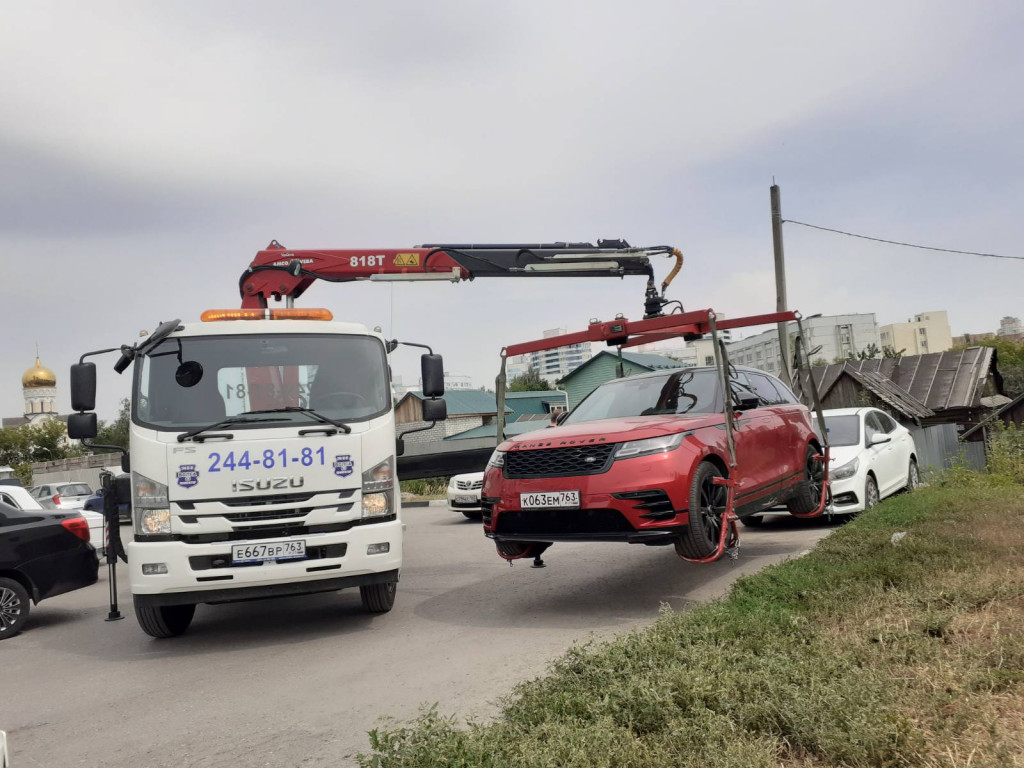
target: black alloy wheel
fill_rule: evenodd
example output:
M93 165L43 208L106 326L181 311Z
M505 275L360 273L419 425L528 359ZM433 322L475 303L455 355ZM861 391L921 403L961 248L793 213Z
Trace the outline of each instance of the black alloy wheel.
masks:
M0 578L0 640L17 635L27 619L30 611L30 602L28 593L19 582L6 578Z
M715 551L719 543L722 521L726 509L727 495L727 487L714 484L714 479L723 477L722 471L712 463L705 461L698 465L691 482L689 513L689 525L676 544L677 553L686 558L697 559L707 557Z

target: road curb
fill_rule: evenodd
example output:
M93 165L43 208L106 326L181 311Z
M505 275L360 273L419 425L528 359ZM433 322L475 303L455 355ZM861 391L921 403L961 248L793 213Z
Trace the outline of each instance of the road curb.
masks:
M402 508L426 507L435 506L447 506L447 500L429 500L427 501L402 501Z

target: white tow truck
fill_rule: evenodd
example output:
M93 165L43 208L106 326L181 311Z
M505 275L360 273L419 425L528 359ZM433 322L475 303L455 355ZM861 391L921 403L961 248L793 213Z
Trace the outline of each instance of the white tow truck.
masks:
M145 633L160 638L182 634L192 622L196 605L359 588L364 609L380 613L393 608L402 562L402 527L397 457L403 453L402 434L397 440L389 356L400 343L355 323L334 322L329 310L296 308L292 302L316 279L340 282L363 279L466 281L476 276L648 275L647 306L657 311L665 303L653 288L650 254L680 255L670 248L638 249L615 243L428 247L382 251L286 251L275 243L258 255L241 278L242 309L208 310L198 323L165 322L139 344L89 352L71 370L72 408L68 435L85 441L97 435L95 364L84 358L119 351L118 374L134 365L131 401L130 460L131 488L113 486L104 498L114 536L107 554L111 580L111 619L121 618L116 605L115 556L126 558L136 618ZM442 358L423 344L408 345L428 349L421 357L424 425L405 433L428 429L445 417ZM117 501L131 495L133 539L121 548L116 525ZM269 300L287 298L285 309L270 309Z

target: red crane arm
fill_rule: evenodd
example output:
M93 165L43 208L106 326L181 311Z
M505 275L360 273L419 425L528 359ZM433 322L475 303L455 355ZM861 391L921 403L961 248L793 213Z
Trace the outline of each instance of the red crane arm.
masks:
M658 314L665 303L664 292L682 262L682 253L669 246L635 248L621 240L599 240L596 247L589 243L486 244L452 244L426 245L402 249L288 250L275 241L258 253L239 280L243 308L264 308L271 299L298 298L314 281L345 282L360 280L442 280L455 282L483 277L599 277L647 276L648 284L645 308L648 315ZM662 286L661 295L655 290L650 258L653 254L676 257L675 268Z

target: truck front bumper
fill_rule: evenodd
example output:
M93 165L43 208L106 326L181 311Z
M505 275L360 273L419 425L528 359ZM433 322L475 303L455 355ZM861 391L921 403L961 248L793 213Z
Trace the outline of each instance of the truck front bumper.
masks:
M127 547L130 586L133 595L152 605L167 605L206 602L220 602L286 595L303 594L395 580L402 561L402 521L397 519L386 522L356 526L346 531L296 536L305 540L307 552L317 547L332 553L343 548L343 554L312 559L264 562L257 565L230 565L232 545L245 542L221 542L194 544L177 541L128 542ZM143 564L165 564L167 572L153 575L143 573ZM388 551L380 554L366 554L370 545L388 543ZM227 562L212 567L210 563L215 560Z

